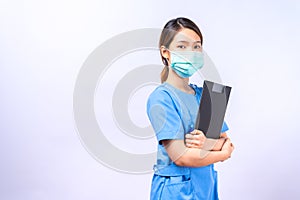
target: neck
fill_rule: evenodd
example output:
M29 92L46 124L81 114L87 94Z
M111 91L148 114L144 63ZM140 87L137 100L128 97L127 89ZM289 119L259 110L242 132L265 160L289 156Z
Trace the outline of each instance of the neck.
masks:
M189 86L189 78L182 78L177 75L173 70L170 70L166 82L183 91L188 92L192 89Z

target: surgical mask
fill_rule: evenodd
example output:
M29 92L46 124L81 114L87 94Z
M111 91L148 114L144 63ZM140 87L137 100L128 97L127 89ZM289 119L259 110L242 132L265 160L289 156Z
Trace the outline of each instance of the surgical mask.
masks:
M203 67L204 63L204 59L203 54L202 52L194 51L170 51L171 55L171 66L172 68L180 77L185 78L191 77L194 73Z

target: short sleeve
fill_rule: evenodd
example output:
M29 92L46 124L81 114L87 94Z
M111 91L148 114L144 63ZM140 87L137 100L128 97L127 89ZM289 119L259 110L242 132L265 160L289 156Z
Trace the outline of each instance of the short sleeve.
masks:
M224 121L222 126L221 133L225 132L229 130L227 123Z
M149 97L147 104L147 113L148 117L156 135L158 141L161 142L162 140L175 139L184 139L184 130L179 112L177 107L171 97L166 91L162 90L155 90Z

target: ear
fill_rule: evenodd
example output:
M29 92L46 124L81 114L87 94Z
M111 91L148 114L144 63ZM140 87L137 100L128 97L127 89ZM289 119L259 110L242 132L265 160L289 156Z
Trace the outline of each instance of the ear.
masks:
M167 64L169 67L170 61L170 52L165 46L161 46L160 49L160 51L163 61L165 60L167 63L164 63L166 65Z

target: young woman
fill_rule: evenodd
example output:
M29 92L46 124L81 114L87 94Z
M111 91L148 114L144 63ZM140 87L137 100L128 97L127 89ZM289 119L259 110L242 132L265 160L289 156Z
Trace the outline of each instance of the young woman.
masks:
M165 26L161 34L159 45L162 61L165 66L161 74L161 80L162 84L155 89L149 97L147 104L147 112L149 119L156 134L158 145L157 162L154 166L154 174L151 189L151 200L197 199L214 200L218 199L217 186L217 173L214 169L214 163L229 159L234 148L230 140L225 133L229 129L224 121L220 139L215 140L206 138L204 134L198 130L194 130L193 126L196 120L202 89L194 84L189 84L189 78L204 65L203 59L202 48L203 40L202 35L197 25L187 18L177 18L169 21Z

